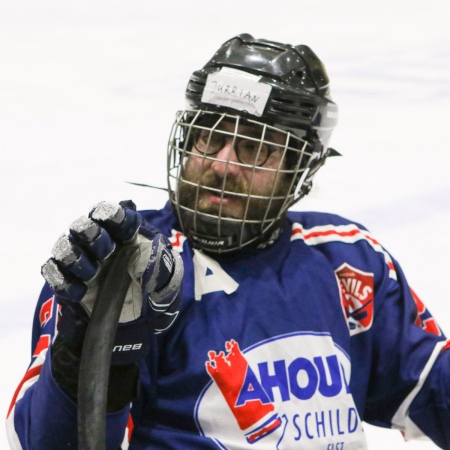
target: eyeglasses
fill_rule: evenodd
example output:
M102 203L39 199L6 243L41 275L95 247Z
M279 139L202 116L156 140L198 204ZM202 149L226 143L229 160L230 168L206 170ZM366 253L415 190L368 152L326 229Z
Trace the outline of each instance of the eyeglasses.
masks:
M193 145L198 152L208 155L213 155L218 153L226 144L227 140L234 140L234 147L238 161L244 164L259 166L263 166L274 152L283 150L284 146L278 146L269 144L256 137L239 137L223 130L195 129L193 136Z

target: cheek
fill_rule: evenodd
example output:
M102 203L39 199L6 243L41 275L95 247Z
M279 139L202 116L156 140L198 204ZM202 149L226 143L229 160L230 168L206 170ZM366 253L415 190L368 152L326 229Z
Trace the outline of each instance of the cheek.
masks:
M198 154L199 155L193 154L189 157L188 161L188 165L194 167L198 170L202 168L209 168L213 162L209 159L204 157L204 155Z
M272 189L276 179L276 172L269 171L258 169L257 168L254 172L250 169L242 171L242 177L246 180L247 184L252 186L252 190L254 193L256 189L257 192L270 192Z
M190 155L184 163L184 172L185 176L189 176L191 178L195 176L200 176L202 172L203 172L210 166L210 162L206 159L201 156Z

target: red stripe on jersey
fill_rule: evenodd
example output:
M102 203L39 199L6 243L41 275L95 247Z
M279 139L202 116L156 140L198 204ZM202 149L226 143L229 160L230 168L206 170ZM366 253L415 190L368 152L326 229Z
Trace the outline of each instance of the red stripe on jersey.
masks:
M39 318L41 327L44 327L48 322L51 318L53 313L53 297L52 297L45 302L44 302L42 306L39 314Z
M413 289L411 289L411 293L416 304L418 310L418 314L420 315L426 312L426 308L424 304L418 296Z
M126 427L128 430L128 442L130 442L132 433L134 428L134 425L131 414L129 414L128 421Z
M298 223L294 223L292 232L291 236L302 234L304 240L320 237L330 236L347 237L355 236L359 234L363 234L364 238L376 245L380 245L378 241L368 234L362 230L356 227L356 225L352 226L344 225L346 226L340 226L347 228L351 227L351 229L347 231L339 230L339 226L333 229L321 230L320 229L330 226L323 226L315 227L309 230L303 229ZM316 231L309 231L315 228L319 229Z
M42 351L48 349L50 345L51 335L49 334L44 334L46 335L41 335L37 344L35 348L34 352L32 356L35 357L39 355Z
M431 317L422 321L422 327L426 332L439 336L442 334L438 325L436 321L433 317Z
M442 352L446 350L450 349L450 340L448 340L444 347L441 349L441 353Z
M304 239L308 239L316 237L326 236L337 235L342 237L349 236L353 236L358 234L362 231L358 229L354 229L354 230L344 232L344 231L338 232L340 231L335 230L321 231L312 232L307 234L304 234Z
M36 366L29 368L24 377L18 386L15 392L13 397L7 414L7 419L10 414L24 385L26 383L31 379L39 375L44 364L39 364ZM39 356L42 352L50 347L51 339L51 334L44 334L46 335L41 335L33 353L33 358Z
M40 366L33 367L28 370L16 390L12 399L10 406L8 410L7 417L8 418L10 413L16 402L18 396L24 384L31 379L39 375L43 366L44 365L38 365Z
M300 223L292 223L291 240L302 239L308 245L314 245L331 242L353 243L359 240L365 240L371 245L374 250L383 254L385 262L389 269L389 277L396 279L395 267L390 256L377 240L372 237L367 231L359 228L355 224L341 225L326 225L318 226L308 229L304 229Z

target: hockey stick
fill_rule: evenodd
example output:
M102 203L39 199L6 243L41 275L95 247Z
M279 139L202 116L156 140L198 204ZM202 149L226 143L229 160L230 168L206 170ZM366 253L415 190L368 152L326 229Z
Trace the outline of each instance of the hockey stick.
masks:
M122 307L131 279L127 271L127 267L131 254L137 248L132 245L127 245L117 249L105 278L94 306L85 337L81 358L78 388L78 450L105 450L106 430L106 408L110 365L115 335Z

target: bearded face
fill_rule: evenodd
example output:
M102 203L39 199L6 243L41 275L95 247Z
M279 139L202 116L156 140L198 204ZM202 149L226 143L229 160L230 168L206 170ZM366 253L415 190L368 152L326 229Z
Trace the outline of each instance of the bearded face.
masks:
M286 195L289 189L290 184L285 175L276 177L272 172L265 177L259 176L255 173L253 177L238 176L237 174L228 173L225 177L211 167L207 168L201 163L202 157L191 156L184 167L182 176L179 182L179 203L191 210L224 217L246 220L256 221L274 219L286 200ZM264 177L264 182L259 179Z
M263 221L275 218L284 204L291 185L290 177L283 173L286 135L273 132L266 133L262 142L260 130L242 124L235 133L235 124L225 121L213 130L209 128L196 130L192 138L191 151L184 164L179 182L179 203L191 210L206 213L215 216L254 221Z
M195 118L177 123L169 149L173 151L169 157L169 180L176 180L176 189L171 189L173 202L180 220L183 232L201 247L213 251L231 251L253 242L267 242L278 233L287 208L293 203L295 187L305 160L312 155L306 150L307 142L289 132L256 121L244 120L236 116L199 111ZM182 145L175 144L182 141Z

